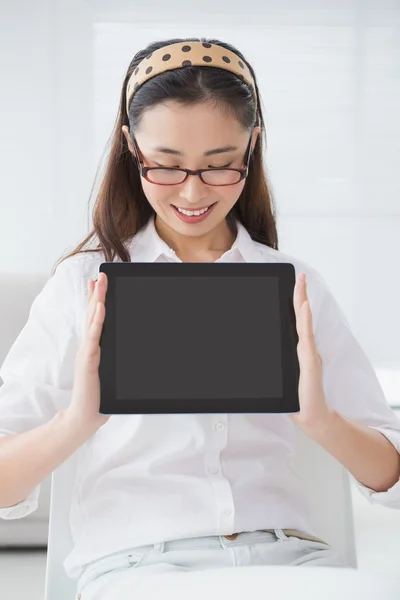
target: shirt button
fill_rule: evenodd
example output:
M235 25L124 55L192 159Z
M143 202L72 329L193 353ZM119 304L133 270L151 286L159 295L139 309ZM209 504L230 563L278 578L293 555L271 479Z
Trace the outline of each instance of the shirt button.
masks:
M217 467L209 467L208 469L209 473L214 474L220 473L219 472L219 468Z
M222 513L224 516L228 516L232 513L232 509L228 508L227 508L223 510Z
M215 424L215 429L218 431L224 431L225 429L225 424L221 422L219 422Z

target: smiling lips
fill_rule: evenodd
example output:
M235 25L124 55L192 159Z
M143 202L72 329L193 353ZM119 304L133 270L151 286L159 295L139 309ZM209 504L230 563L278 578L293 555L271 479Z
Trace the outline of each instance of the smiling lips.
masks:
M190 212L195 212L203 210L208 208L212 206L212 204L210 205L205 206L198 208L194 208L196 209L183 207L178 207L174 205L172 205L176 208Z
M176 207L173 204L172 206L176 215L180 218L179 219L187 223L197 223L207 218L208 214L209 215L216 203L208 206L204 212L197 214L192 214L199 211L193 211L193 210L182 212ZM193 213L191 214L186 214L186 212ZM180 209L183 210L185 209ZM197 209L200 210L202 209Z

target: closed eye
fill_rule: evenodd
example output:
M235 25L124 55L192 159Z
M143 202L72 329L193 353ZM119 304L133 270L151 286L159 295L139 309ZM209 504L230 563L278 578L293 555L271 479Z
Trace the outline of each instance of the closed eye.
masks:
M220 166L213 166L209 165L208 168L213 169L220 169L229 168L232 164L233 161L232 161L226 165ZM155 163L158 167L167 169L171 168L178 169L182 168L179 165L175 166L168 166L162 165L156 162Z
M232 162L228 163L227 165L215 167L211 166L209 168L217 169L221 169L228 168L232 165Z

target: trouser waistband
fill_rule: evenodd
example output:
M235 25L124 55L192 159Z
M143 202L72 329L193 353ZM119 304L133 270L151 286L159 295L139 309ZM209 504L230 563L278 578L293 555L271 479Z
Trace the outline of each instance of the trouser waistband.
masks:
M314 541L327 544L327 542L310 534L294 529L263 529L258 531L234 533L229 535L219 535L193 538L189 538L162 542L154 545L155 548L161 551L194 547L203 547L221 546L223 547L227 545L226 541L231 542L229 545L237 540L241 543L246 543L246 538L250 538L252 543L258 537L265 539L264 533L270 533L274 539L283 541L290 537L294 537L305 540Z
M79 582L79 588L86 584L86 582L96 577L104 571L110 571L114 569L127 568L131 566L154 550L161 553L173 550L192 550L203 548L211 549L212 548L228 548L232 546L251 544L259 542L266 542L283 541L287 540L291 537L318 542L329 545L324 541L310 534L294 529L266 529L249 532L244 532L222 535L217 535L180 539L150 544L138 547L129 548L96 560L88 565Z
M95 565L99 566L104 563L109 565L111 564L120 565L125 559L135 555L153 550L163 552L173 550L203 548L223 548L238 544L254 543L258 541L273 541L275 540L284 541L291 537L328 544L323 540L312 535L295 529L263 529L250 532L243 532L230 534L206 536L165 541L157 543L134 547L116 553L97 560L90 564L89 569Z

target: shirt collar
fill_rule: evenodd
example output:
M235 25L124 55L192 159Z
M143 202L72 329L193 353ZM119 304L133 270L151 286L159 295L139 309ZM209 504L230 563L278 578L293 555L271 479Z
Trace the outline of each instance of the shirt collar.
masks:
M163 254L168 257L174 258L174 252L159 235L156 229L154 215L152 215L146 225L132 238L130 246L130 254L132 262L154 262ZM258 262L260 255L256 242L254 242L244 226L236 219L237 232L237 236L228 254L235 253L239 253L245 262Z

